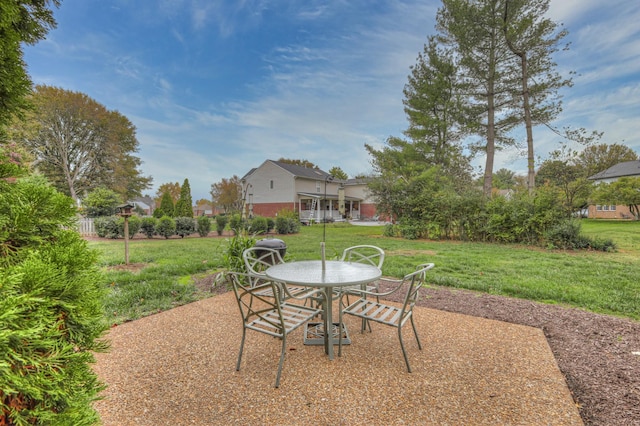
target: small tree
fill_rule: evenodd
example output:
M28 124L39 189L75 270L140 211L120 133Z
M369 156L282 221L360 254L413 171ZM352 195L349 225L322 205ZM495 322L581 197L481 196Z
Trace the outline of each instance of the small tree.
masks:
M184 217L193 218L192 198L188 179L185 179L183 184L181 188L180 197L175 206L174 217Z
M167 192L165 192L162 197L160 205L160 209L163 215L166 216L171 217L175 217L174 213L175 209L174 203L172 198L170 194Z

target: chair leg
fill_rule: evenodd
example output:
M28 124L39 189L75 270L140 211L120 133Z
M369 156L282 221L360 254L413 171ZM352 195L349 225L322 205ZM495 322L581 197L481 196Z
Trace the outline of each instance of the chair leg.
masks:
M402 328L400 325L398 328L398 335L401 347L405 361L407 368L408 372L411 373L411 369L406 351L404 345L402 337Z
M410 318L411 322L411 323L414 333L418 346L419 349L422 350L422 346L418 335L416 327L414 321L413 316L412 314Z
M339 327L341 327L343 319L342 306L342 300L340 297L339 308L339 322L338 320ZM342 352L342 330L340 330L339 335L339 343L338 356L341 356Z
M237 361L236 367L236 371L239 371L240 369L241 361L245 339L246 333L246 329L247 328L243 327L243 333L241 342L240 349Z
M286 333L282 338L282 347L277 374L276 378L275 387L277 388L279 387L281 374L282 369L285 356L286 348Z

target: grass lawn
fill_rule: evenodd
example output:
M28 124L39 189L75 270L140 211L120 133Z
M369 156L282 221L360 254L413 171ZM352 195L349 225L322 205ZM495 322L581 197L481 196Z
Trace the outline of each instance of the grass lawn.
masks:
M640 222L582 220L582 230L585 235L614 240L619 250L613 253L574 251L553 251L523 246L441 241L407 240L382 236L383 226L355 226L341 223L303 227L298 235L272 236L284 240L287 246L287 261L319 258L321 237L326 234L326 251L329 258L338 257L344 248L358 244L374 244L386 250L383 275L399 277L411 271L418 263L433 262L437 265L429 274L430 284L474 290L494 294L577 307L592 311L640 320ZM138 273L117 269L124 261L124 240L89 241L89 245L100 252L100 266L104 268L104 285L111 288L107 305L107 316L111 322L118 323L154 313L208 296L198 292L193 283L193 277L220 270L227 238L205 238L194 237L183 239L132 240L129 244L130 262L146 264Z

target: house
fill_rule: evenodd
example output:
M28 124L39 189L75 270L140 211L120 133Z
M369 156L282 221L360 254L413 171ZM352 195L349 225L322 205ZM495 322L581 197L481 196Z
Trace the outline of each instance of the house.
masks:
M144 214L148 216L152 214L155 207L155 202L152 197L146 196L134 198L128 201L129 203L134 205L135 207L140 209L144 211Z
M587 178L597 183L610 183L622 177L640 177L640 160L635 160L619 163L603 171ZM588 218L614 219L627 219L634 218L627 205L590 205L588 209Z
M310 168L278 161L267 160L258 167L251 170L241 178L242 192L245 208L244 214L250 217L256 215L268 217L275 217L279 211L286 209L296 212L303 223L331 221L372 219L376 214L376 206L369 194L366 181L362 179L339 180L318 168Z

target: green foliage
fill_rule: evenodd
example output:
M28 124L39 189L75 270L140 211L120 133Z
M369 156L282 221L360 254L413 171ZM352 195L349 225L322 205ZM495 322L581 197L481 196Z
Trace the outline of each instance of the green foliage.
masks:
M119 218L116 216L102 216L94 219L94 225L97 235L101 238L106 238L115 239L123 234L119 222Z
M278 212L275 222L275 229L278 234L294 234L299 232L300 226L300 222L298 218L296 213L292 211L287 209L283 209Z
M176 234L183 238L194 233L196 228L195 223L193 217L175 217L175 234Z
M272 231L275 227L275 221L273 218L269 217L267 219L267 232L268 232Z
M140 230L142 222L142 219L137 216L133 215L128 218L128 228L129 238L131 238L137 234ZM118 221L119 236L124 238L124 218L120 217Z
M166 240L171 236L175 235L176 229L176 223L173 218L168 216L164 216L160 218L156 227L156 233L161 236L165 237Z
M246 272L246 267L242 255L245 249L255 246L255 238L242 232L240 232L235 234L232 238L226 239L226 247L224 248L223 265L228 271Z
M612 252L617 249L616 244L610 239L593 238L586 236L581 233L581 222L576 219L568 219L558 224L545 233L545 238L549 248L558 249L569 249L573 250L582 249L589 249L601 251Z
M49 30L57 26L50 6L58 7L61 0L54 0L49 2L18 0L16 1L2 2L0 17L0 73L0 106L0 139L4 139L5 128L14 116L20 115L27 107L26 97L30 93L32 84L26 69L26 65L23 58L22 43L33 44L45 37Z
M160 204L160 209L163 216L174 217L176 216L174 214L175 208L173 200L171 196L167 191L162 196Z
M266 218L261 216L255 216L255 217L251 219L250 225L250 229L253 234L266 234L268 231L268 223Z
M225 228L228 222L228 216L224 215L219 215L215 217L216 225L216 230L218 234L218 235L222 235Z
M166 215L163 211L162 208L159 207L153 210L152 217L156 219L160 219L162 217Z
M240 216L242 215L236 213L232 215L229 221L229 225L232 231L236 234L242 233L244 231L248 229L248 222L244 219Z
M209 217L207 216L201 216L197 218L197 230L198 234L202 237L204 237L208 236L208 235L211 230L211 221Z
M144 217L141 222L140 231L148 238L153 238L156 228L158 221L155 217Z
M95 189L87 194L85 198L82 202L84 208L85 216L91 218L105 216L110 216L116 213L116 208L121 202L120 196L116 192L106 188L101 187Z
M77 232L68 230L76 218L72 200L54 190L42 177L19 178L15 183L0 182L0 261L3 265L0 269L0 424L22 425L35 424L68 425L91 425L97 423L98 417L92 406L103 386L89 365L95 361L93 352L106 350L106 344L99 340L107 328L102 307L105 290L100 284L101 276L96 266L97 253L88 249L88 245Z
M174 217L184 217L193 218L192 198L190 189L190 185L188 179L185 179L181 188L180 193L180 197L176 203L174 211Z
M71 228L75 227L76 217L76 209L71 199L59 193L41 176L28 176L19 179L14 183L0 182L0 267L11 255L20 255L22 248L27 247L32 250L42 244L48 244L61 226ZM4 162L0 158L0 163Z

